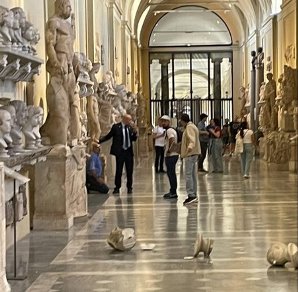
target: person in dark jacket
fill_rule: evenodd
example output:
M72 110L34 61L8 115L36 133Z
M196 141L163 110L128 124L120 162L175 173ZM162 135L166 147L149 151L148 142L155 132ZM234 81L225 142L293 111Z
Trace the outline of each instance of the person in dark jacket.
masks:
M110 154L115 156L116 162L115 187L113 193L117 195L120 191L121 185L121 180L123 169L124 164L125 164L127 179L127 192L132 194L133 174L133 166L134 162L133 155L133 142L137 140L137 130L136 126L132 120L132 116L125 114L122 118L121 122L113 125L109 133L105 136L99 139L99 143L102 143L112 138L113 138Z

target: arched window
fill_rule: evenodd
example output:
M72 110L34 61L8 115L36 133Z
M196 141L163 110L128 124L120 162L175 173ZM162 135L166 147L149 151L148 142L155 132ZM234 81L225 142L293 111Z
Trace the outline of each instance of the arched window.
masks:
M149 47L170 46L198 46L221 45L230 45L232 42L231 35L226 25L218 15L211 11L201 7L193 6L186 6L173 10L169 10L167 14L160 19L153 29L149 42ZM166 11L157 11L154 13L162 13Z

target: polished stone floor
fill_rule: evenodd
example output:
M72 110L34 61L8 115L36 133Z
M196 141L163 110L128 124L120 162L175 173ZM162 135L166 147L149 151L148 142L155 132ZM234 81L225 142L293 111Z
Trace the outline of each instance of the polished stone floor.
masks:
M244 180L239 173L240 166L237 158L225 157L225 174L198 174L199 204L185 208L182 203L185 198L185 186L183 166L180 161L177 170L179 182L179 197L177 201L166 201L161 196L168 191L167 175L154 173L151 159L143 159L136 164L134 179L134 193L128 196L125 189L117 196L105 196L93 193L89 195L90 213L88 217L77 220L74 228L69 232L33 232L19 244L23 257L17 261L22 265L22 273L29 273L25 281L10 281L14 292L26 291L31 292L57 291L74 292L96 291L133 292L158 291L175 292L189 291L232 292L246 291L271 292L286 292L297 291L298 283L298 271L288 265L284 268L271 268L266 259L266 252L272 242L277 241L297 243L297 175L286 172L268 171L263 163L257 160L253 162L250 180ZM134 228L137 236L137 245L130 252L114 252L106 243L107 234L116 226ZM210 259L199 258L189 260L183 259L193 254L195 239L198 232L216 241ZM140 247L144 243L155 244L155 249L145 251Z

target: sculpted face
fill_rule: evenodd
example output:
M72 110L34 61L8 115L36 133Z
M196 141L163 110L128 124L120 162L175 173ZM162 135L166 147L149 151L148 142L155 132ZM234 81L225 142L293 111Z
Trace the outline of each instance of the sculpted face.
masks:
M12 11L7 11L7 12L4 16L4 23L7 27L12 28L14 24L14 15Z
M0 131L4 134L6 134L10 132L11 130L11 117L9 112L2 110L0 110Z
M65 1L62 6L62 16L66 19L70 17L71 15L72 8L71 7L70 1Z

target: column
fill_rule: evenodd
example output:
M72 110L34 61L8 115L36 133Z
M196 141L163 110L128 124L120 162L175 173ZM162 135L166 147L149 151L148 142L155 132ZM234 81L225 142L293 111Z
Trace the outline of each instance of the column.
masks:
M220 119L221 121L221 68L222 58L213 58L212 61L214 64L214 74L213 85L214 103L214 117Z
M124 20L122 20L121 23L121 45L122 65L122 84L128 85L127 84L127 68L128 64L127 63L128 59L127 55L127 46L128 44L126 42L126 29L128 21Z
M254 131L256 130L255 123L256 118L255 115L256 88L256 52L254 51L251 52L252 59L251 63L252 65L251 72L250 89L249 87L250 93L249 91L250 99L250 128Z
M115 50L114 39L114 8L115 0L109 0L108 7L108 38L109 46L108 50L109 54L109 70L110 70L114 73L115 70L114 65Z
M0 164L0 291L7 292L11 291L6 277L6 229L5 210L5 200L4 179L4 165L1 161Z
M163 102L162 101L161 108L161 113L170 115L169 108L169 81L168 70L168 66L170 62L170 59L159 59L159 63L161 64L161 98Z

